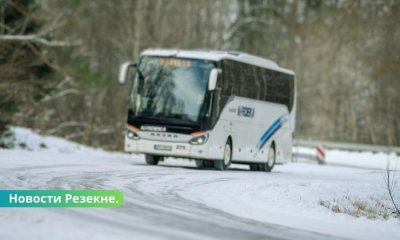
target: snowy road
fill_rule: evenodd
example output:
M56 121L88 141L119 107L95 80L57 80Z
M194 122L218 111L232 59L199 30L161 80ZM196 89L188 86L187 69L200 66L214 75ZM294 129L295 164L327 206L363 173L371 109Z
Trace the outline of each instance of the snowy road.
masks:
M226 172L220 172L209 170L198 170L183 161L178 163L186 167L167 165L155 167L144 166L140 160L134 161L121 154L111 157L85 157L66 154L46 154L12 151L1 151L0 189L120 189L126 197L124 207L117 209L0 209L1 224L0 239L51 239L55 236L74 237L83 238L92 237L96 239L109 237L127 239L132 237L152 239L213 239L217 238L234 239L332 239L326 235L279 226L279 223L273 224L236 216L214 207L184 196L197 189L211 189L213 185L219 186L225 182L234 182L243 178L259 178L268 177L267 174L257 173L236 169ZM209 197L218 199L225 195L224 191ZM228 204L234 204L235 199L228 199Z
M367 207L377 205L377 213L387 202L387 194L383 183L384 171L292 163L276 167L272 173L252 172L239 165L232 166L228 171L201 170L195 168L193 162L169 159L160 166L146 166L142 156L114 153L91 149L59 139L50 137L42 138L24 130L22 136L29 136L17 141L26 143L25 149L4 150L0 149L0 189L116 189L124 192L125 202L123 207L115 209L88 208L84 209L73 208L63 209L38 208L34 209L10 209L0 208L0 239L262 239L400 239L400 224L398 219L390 217L385 221L378 213L376 218L368 219L364 213L371 214ZM364 212L358 210L359 218L343 213L347 209L354 207L352 203L365 204ZM329 207L330 203L342 210L333 212Z

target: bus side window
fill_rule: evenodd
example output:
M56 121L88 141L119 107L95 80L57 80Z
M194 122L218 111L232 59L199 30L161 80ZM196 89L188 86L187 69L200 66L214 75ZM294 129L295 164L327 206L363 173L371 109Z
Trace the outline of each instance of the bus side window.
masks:
M242 73L240 78L239 81L238 88L239 96L245 97L248 98L253 98L254 96L255 95L252 96L250 91L249 90L250 88L254 88L253 86L255 82L254 76L253 75L252 66L247 64L241 63L240 62L241 73Z
M233 83L234 77L232 61L227 60L223 60L222 63L222 69L223 67L222 74L222 79L216 84L221 84L219 88L220 88L219 97L219 110L222 111L229 97L229 96L233 94Z
M231 62L232 66L231 71L230 81L232 85L232 92L231 94L235 96L241 96L241 90L240 92L241 86L241 84L243 76L243 72L241 63L235 62L237 61L233 61Z
M290 112L293 106L294 96L294 77L284 73L281 73L269 70L266 70L267 88L267 93L264 99L267 101L273 102L286 105Z

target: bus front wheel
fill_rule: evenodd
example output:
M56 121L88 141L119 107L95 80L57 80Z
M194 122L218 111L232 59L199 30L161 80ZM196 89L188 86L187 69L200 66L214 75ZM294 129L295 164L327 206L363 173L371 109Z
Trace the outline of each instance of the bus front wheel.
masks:
M157 165L161 158L160 156L146 154L145 157L146 163L149 165Z
M215 160L214 163L214 168L217 170L224 170L228 168L231 163L232 157L232 146L231 141L229 138L225 145L224 150L224 155L222 160Z
M213 166L213 162L210 160L195 160L196 167L201 169L204 168L212 168Z

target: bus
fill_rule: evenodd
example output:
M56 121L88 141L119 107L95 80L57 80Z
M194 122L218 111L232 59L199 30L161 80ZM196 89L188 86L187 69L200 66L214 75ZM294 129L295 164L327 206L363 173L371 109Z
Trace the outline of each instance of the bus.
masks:
M146 164L156 165L167 157L183 158L195 160L196 166L225 170L231 163L248 164L253 171L271 171L275 164L281 164L290 161L292 157L292 145L295 128L296 96L295 75L293 71L281 67L273 61L241 52L202 50L185 50L149 49L142 52L139 62L125 62L120 66L119 81L122 85L128 78L132 79L132 87L130 91L127 124L124 147L126 152L145 154Z

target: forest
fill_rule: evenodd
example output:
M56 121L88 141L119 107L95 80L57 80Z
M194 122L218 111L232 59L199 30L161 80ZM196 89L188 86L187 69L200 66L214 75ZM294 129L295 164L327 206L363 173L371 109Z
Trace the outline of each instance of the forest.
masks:
M188 0L116 0L110 1L88 0L0 0L0 139L8 134L8 126L25 126L46 134L61 136L73 141L114 150L122 150L123 132L126 124L128 96L130 85L120 86L117 82L119 65L127 60L138 61L141 51L150 48L203 49L228 50L245 52L273 60L281 66L293 70L296 74L297 88L297 105L296 138L393 146L400 146L400 34L400 0L206 0L202 1Z

